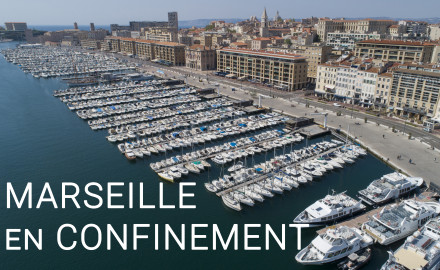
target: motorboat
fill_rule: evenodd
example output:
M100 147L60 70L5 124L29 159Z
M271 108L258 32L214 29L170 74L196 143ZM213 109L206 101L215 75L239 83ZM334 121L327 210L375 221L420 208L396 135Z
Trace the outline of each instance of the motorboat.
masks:
M437 216L440 212L440 204L436 202L422 202L409 199L410 200L405 200L399 204L385 207L378 213L370 217L370 220L366 222L362 225L362 230L369 234L377 242L382 245L388 245L406 237L424 225L430 219Z
M361 201L357 201L349 196L344 192L340 193L331 195L326 195L324 198L317 201L308 207L297 216L294 220L295 223L317 224L321 224L330 223L353 215L366 209L365 205L362 204Z
M427 222L421 229L416 231L410 236L406 240L395 252L389 252L389 258L383 265L380 270L402 270L413 269L434 270L439 269L440 265L440 218L434 218Z
M351 254L367 247L373 244L373 239L359 229L345 226L341 226L332 229L328 229L325 233L319 235L305 248L300 251L295 257L296 261L305 265L320 265L336 261L346 257Z
M383 176L379 179L375 180L365 189L359 191L359 198L369 205L379 205L398 198L405 195L419 187L423 184L423 179L419 177L408 177L398 172L394 172Z

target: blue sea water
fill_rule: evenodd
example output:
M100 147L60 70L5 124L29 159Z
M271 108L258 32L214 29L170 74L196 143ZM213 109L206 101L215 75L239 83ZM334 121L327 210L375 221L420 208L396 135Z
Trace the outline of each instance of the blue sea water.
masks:
M31 29L39 30L44 31L59 31L69 29L74 29L73 23L70 25L28 25L28 28ZM110 31L110 25L95 25L95 29L104 29ZM78 29L80 30L89 31L90 29L90 25L78 25Z
M119 152L116 146L105 139L106 131L93 131L58 99L52 96L53 91L67 87L60 79L36 79L24 73L16 66L7 62L0 55L0 216L0 269L176 269L335 269L334 265L319 267L303 266L295 263L297 231L286 229L286 250L281 250L272 240L270 250L264 250L264 239L251 240L250 244L263 247L262 251L243 251L243 224L270 224L279 235L282 224L289 224L297 214L309 205L334 190L344 191L353 196L373 180L393 170L370 155L343 169L329 173L320 179L283 195L274 197L238 213L226 208L219 198L205 190L203 183L219 175L221 169L215 166L208 172L186 177L183 182L196 182L195 197L188 199L188 203L195 204L196 209L106 209L77 209L68 201L66 209L54 209L48 203L37 209L15 209L7 209L5 204L6 182L12 182L17 192L22 192L28 182L32 182L34 202L38 199L44 183L49 181L60 208L61 182L76 182L82 189L88 182L98 182L104 186L109 182L124 182L126 186L118 189L127 195L127 182L144 183L144 197L147 203L159 205L159 178L148 166L149 162L161 160L164 156L154 156L143 161L129 162ZM132 231L129 225L137 223L160 224L161 235L165 224L169 224L180 235L180 224L217 224L226 235L234 224L239 224L239 250L191 251L188 228L186 236L186 249L182 251L172 240L169 250L164 250L164 240L161 236L160 251L154 251L153 232L152 228L142 231L149 234L151 239L139 241L138 251L132 250L132 241L129 237L129 250L123 250L113 241L112 250L106 250L105 233L101 247L94 251L89 251L80 246L71 251L62 251L57 244L57 229L64 223L73 224L79 230L88 223L98 224L104 233L106 224L111 224L121 234L123 224L128 224L128 232ZM32 246L28 251L5 251L5 228L29 229L35 234L38 228L43 228L43 251ZM374 247L373 260L363 269L378 269L387 258L387 248ZM178 184L164 183L164 199L166 204L178 204ZM316 235L316 227L302 231L302 246L307 245ZM65 246L75 240L80 242L80 235L66 232L63 239ZM207 233L208 239L198 241L199 245L211 246L211 229L200 229L200 233ZM90 230L86 235L89 246L96 244L96 234ZM297 149L326 138L317 138L294 146ZM11 47L15 43L2 43L0 48ZM265 156L261 155L255 158L257 163L263 161ZM115 200L127 206L127 198ZM264 230L253 229L252 232L264 235ZM81 192L78 201L88 198Z

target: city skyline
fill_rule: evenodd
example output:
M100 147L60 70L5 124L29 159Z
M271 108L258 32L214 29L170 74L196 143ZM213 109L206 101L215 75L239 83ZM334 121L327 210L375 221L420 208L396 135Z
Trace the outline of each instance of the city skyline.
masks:
M119 2L112 0L105 2L78 0L66 10L66 2L47 0L36 1L24 0L19 3L10 2L8 8L0 10L0 16L5 21L24 21L31 25L69 25L76 21L82 26L94 21L96 25L104 25L114 23L124 24L134 20L155 20L160 21L165 20L168 11L178 11L180 21L188 20L224 18L222 19L235 18L247 19L251 16L260 17L262 10L266 6L269 18L273 18L278 9L282 18L331 17L348 17L352 18L375 17L422 18L439 17L437 11L440 6L440 2L433 0L424 1L424 5L412 6L408 9L411 2L406 0L390 0L386 1L372 0L368 3L375 3L361 8L351 9L354 5L352 0L343 0L329 1L319 0L312 2L299 2L273 1L269 2L261 0L252 1L252 5L247 1L237 3L229 0L223 1L222 5L214 7L210 5L202 6L193 0L183 2L179 1L167 1L162 4L152 6L150 2L135 0L130 1L128 5L121 6ZM426 5L433 8L426 9ZM52 11L47 15L48 10Z

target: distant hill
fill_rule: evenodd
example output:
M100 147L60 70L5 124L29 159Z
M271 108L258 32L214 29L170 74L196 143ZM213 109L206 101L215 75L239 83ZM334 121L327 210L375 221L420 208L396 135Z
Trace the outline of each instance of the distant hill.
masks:
M179 20L179 28L190 28L194 26L197 27L204 27L210 23L212 21L224 21L228 23L235 23L246 20L246 19L235 18L231 18L229 19L201 19L189 20L185 20L183 21Z
M179 21L179 28L190 28L194 26L197 27L204 27L212 21L216 21L220 20L224 21L228 23L234 23L246 20L247 19L233 18L228 19L203 19L187 20L183 20ZM73 25L29 25L28 28L32 29L36 29L46 31L54 31L68 29L73 29ZM440 23L440 17L424 18L402 18L380 17L367 17L373 19L386 19L399 21L400 20L427 21L430 24L435 24ZM95 29L102 28L107 30L111 30L109 25L95 25ZM89 30L89 25L79 25L79 30ZM365 17L351 18L346 17L345 19L355 20L360 19L365 19ZM295 18L296 21L301 21L301 19Z

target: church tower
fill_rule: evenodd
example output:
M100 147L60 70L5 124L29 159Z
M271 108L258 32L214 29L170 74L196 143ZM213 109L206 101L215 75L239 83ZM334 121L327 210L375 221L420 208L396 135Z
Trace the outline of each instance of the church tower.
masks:
M275 17L274 18L275 23L276 22L281 19L280 14L279 16L279 12L278 10Z
M266 12L266 8L265 7L261 18L260 31L260 36L263 37L268 37L269 35L269 25L268 17Z

